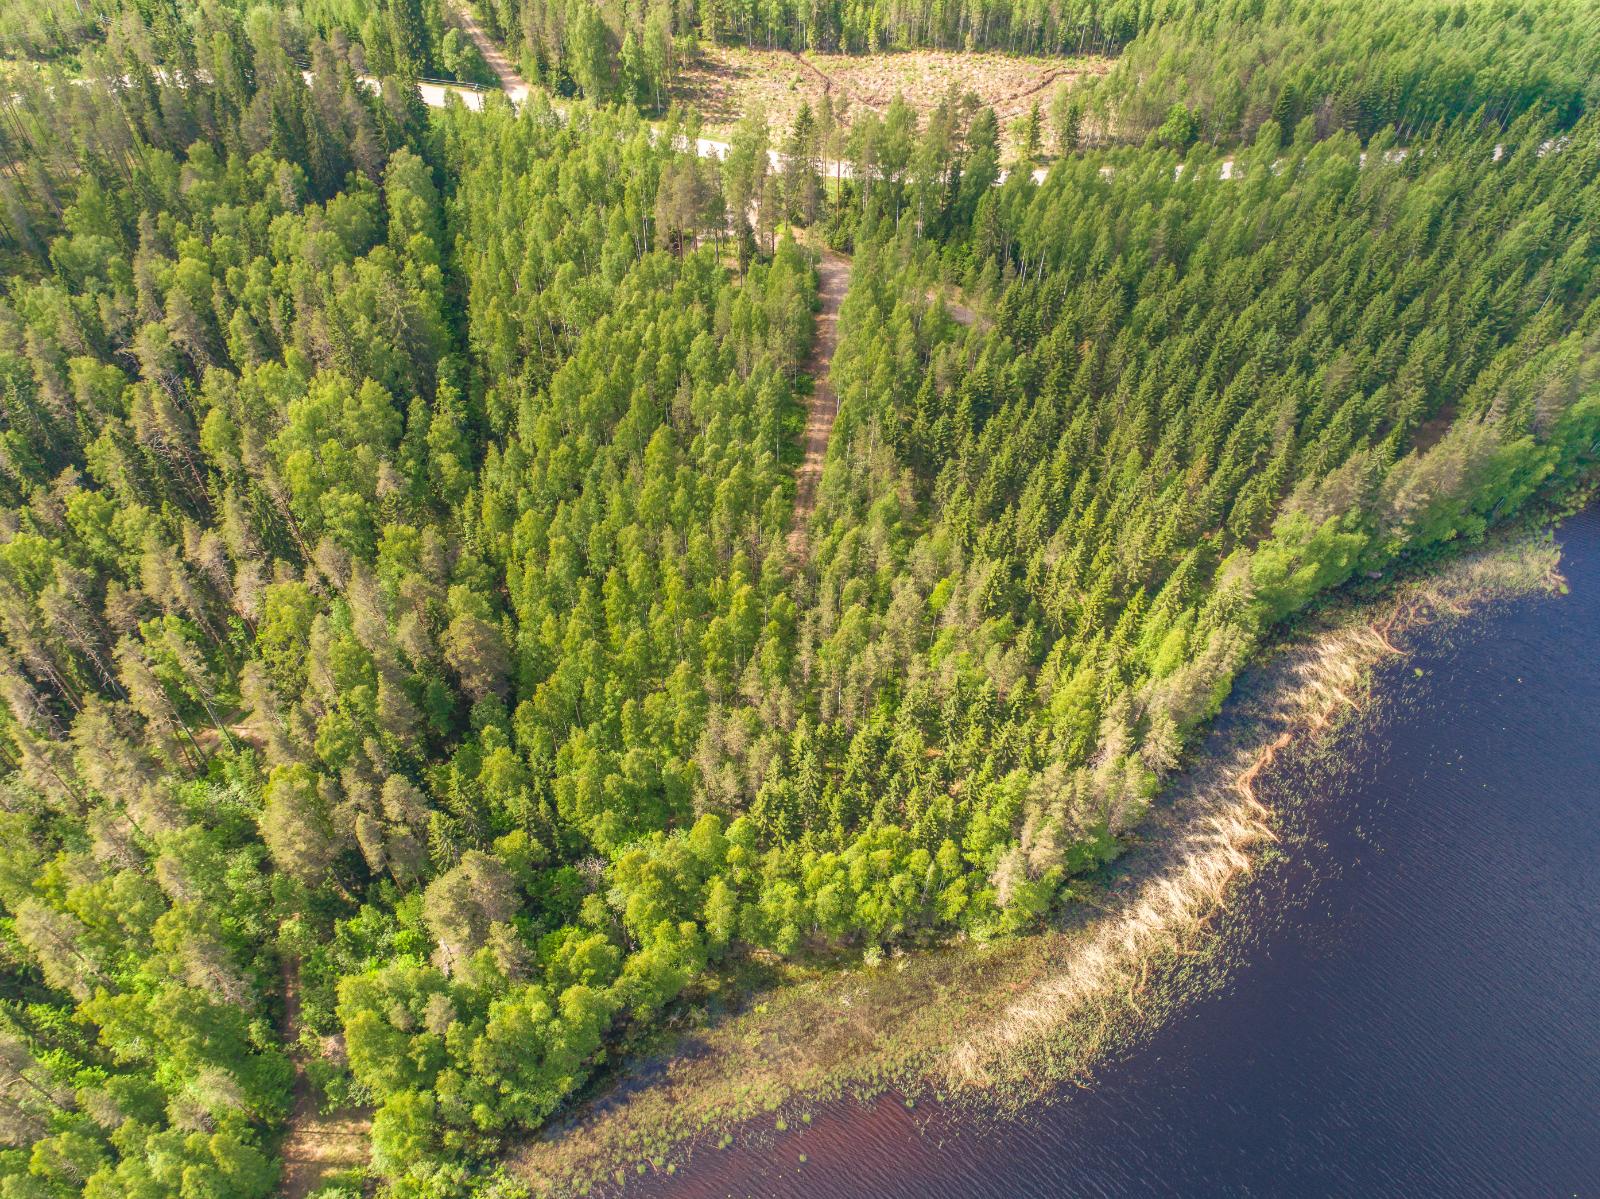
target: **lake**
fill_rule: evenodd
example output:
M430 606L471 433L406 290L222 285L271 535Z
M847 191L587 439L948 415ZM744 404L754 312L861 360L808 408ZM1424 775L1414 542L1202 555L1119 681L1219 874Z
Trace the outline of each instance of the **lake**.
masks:
M1226 925L1231 966L1221 986L1197 997L1130 1052L1101 1066L1091 1087L1046 1095L1023 1118L1004 1122L904 1106L898 1097L823 1107L809 1126L770 1145L699 1151L687 1170L642 1187L652 1195L945 1199L1083 1196L1600 1196L1600 654L1600 512L1569 519L1558 533L1571 594L1499 603L1453 627L1412 636L1413 655L1380 673L1378 709L1337 740L1338 769L1290 753L1257 790L1267 803L1295 796L1284 855L1246 887Z

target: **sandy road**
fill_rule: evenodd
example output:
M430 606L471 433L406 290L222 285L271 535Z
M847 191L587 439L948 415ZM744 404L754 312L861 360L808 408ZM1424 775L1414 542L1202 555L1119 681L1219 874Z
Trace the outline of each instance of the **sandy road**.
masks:
M519 105L525 100L530 91L529 85L520 75L497 44L490 39L466 5L459 4L454 6L453 11L463 30L473 42L498 80L501 88L513 103Z

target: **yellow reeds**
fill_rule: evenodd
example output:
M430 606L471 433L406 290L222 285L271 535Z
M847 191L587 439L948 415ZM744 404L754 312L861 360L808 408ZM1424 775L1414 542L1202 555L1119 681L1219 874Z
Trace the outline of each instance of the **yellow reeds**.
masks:
M1403 589L1383 616L1327 631L1298 652L1287 689L1278 706L1278 731L1244 754L1241 766L1206 785L1198 808L1169 854L1169 862L1141 883L1137 892L1094 924L1087 937L1053 973L1016 999L990 1024L953 1047L943 1056L942 1079L952 1087L988 1087L1018 1047L1052 1038L1085 1011L1121 997L1140 1018L1153 963L1195 952L1192 944L1238 882L1254 870L1260 846L1278 838L1268 822L1273 816L1255 792L1258 779L1299 734L1321 735L1336 724L1341 712L1361 713L1373 668L1385 658L1405 654L1393 637L1443 616L1466 615L1475 599L1559 585L1553 544L1537 542L1505 548L1460 562L1435 579Z
M1231 885L1253 868L1252 847L1273 835L1261 818L1261 805L1236 778L1233 801L1225 801L1183 835L1183 846L1174 856L1174 867L1148 878L1121 911L1101 922L1051 977L1035 985L985 1028L948 1051L941 1073L950 1087L982 1087L993 1077L993 1067L1015 1047L1047 1036L1085 1008L1119 994L1142 1016L1138 997L1148 985L1152 966L1166 951L1179 949L1225 900ZM1259 771L1266 749L1248 769ZM1274 748L1287 743L1287 733L1273 743Z

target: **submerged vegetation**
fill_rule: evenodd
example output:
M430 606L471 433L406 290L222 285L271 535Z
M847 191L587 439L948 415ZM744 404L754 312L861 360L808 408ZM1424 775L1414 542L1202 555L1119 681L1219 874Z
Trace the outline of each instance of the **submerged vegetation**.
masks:
M1600 445L1596 374L1600 118L1556 66L1596 50L1578 25L1509 25L1505 35L1554 82L1507 91L1469 54L1462 88L1418 89L1379 119L1272 104L1275 121L1170 109L1142 144L1086 149L1072 104L1053 114L1061 159L1044 178L1002 169L996 114L966 96L849 115L802 105L788 130L749 114L720 159L697 158L692 115L651 127L631 105L629 31L587 7L514 25L592 33L575 66L540 72L586 100L425 109L414 81L464 45L445 8L404 0L249 7L115 4L66 22L51 0L28 0L3 49L18 69L0 121L0 609L2 1197L264 1197L279 1184L282 1135L316 1105L371 1110L370 1182L398 1199L519 1194L538 1179L591 1180L625 1143L567 1138L508 1165L506 1153L570 1105L600 1068L777 975L848 988L898 1028L858 1069L940 1068L951 1083L1001 1077L1010 1048L1116 992L1224 889L1264 830L1245 796L1192 832L1134 922L1069 933L1086 975L1048 975L1021 932L1078 917L1087 883L1139 836L1153 799L1280 624L1348 581L1416 562L1584 479ZM921 1032L952 1009L834 970L881 962L928 986L982 953L1038 988L1020 1008L967 990L969 1034L934 1063ZM855 1052L855 1020L835 1021L791 1077L673 1095L673 1129L779 1103ZM852 255L837 337L817 336L816 242ZM815 506L794 486L808 411L828 440ZM1150 37L1208 36L1178 15L1117 37L1131 63ZM1298 9L1254 18L1273 45L1298 46L1308 25ZM1406 78L1404 43L1373 56ZM1037 118L1020 142L1029 167L1043 135Z

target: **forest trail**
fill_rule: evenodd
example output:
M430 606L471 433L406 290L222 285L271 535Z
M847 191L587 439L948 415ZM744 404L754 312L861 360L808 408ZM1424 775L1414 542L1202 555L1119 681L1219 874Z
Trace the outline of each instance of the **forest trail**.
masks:
M808 401L804 443L804 458L796 476L796 499L787 545L791 560L798 561L808 553L807 524L817 505L817 493L830 437L838 408L837 396L830 379L831 363L836 348L838 314L849 284L852 264L850 259L824 247L818 265L818 298L820 302L813 344L804 368L813 380L813 389Z
M791 49L784 51L787 55L803 68L818 79L825 95L831 95L835 87L835 80L800 53ZM854 99L847 94L847 98Z
M1086 72L1081 64L1060 67L1049 71L1036 82L1024 88L997 97L990 106L998 110L1001 106L1036 97L1052 87L1064 77L1088 73L1105 74L1104 70L1096 72Z
M498 79L501 88L513 103L519 105L526 99L530 91L529 85L512 65L502 50L483 30L465 3L453 5L456 18Z
M861 105L860 100L845 87L801 53L791 50L784 51L799 65L818 80L825 96L832 97L837 94L852 105Z
M301 1062L296 1059L292 1108L281 1152L283 1168L279 1191L283 1199L303 1199L323 1183L328 1173L366 1165L370 1156L371 1110L348 1108L325 1114L319 1110L315 1092ZM299 958L284 953L280 967L284 1007L283 1040L286 1049L292 1052L300 1031Z

